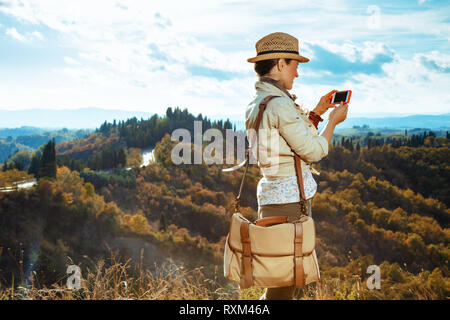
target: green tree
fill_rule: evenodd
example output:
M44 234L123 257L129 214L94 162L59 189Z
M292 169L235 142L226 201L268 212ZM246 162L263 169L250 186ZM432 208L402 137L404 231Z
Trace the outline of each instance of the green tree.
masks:
M159 226L159 230L162 231L166 231L167 227L167 223L166 218L164 213L161 213L160 215Z
M123 165L121 166L124 167L126 166L126 154L124 148L120 148L118 151L117 160L117 166Z
M40 165L38 177L40 178L43 177L47 177L56 178L56 174L57 168L56 161L55 140L54 138L48 142L45 146L43 152Z

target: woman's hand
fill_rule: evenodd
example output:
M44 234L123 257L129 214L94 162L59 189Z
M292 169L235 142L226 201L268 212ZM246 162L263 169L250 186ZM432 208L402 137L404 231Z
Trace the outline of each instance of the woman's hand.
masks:
M327 95L322 96L319 102L315 108L312 111L320 116L324 114L329 108L333 108L336 106L332 104L331 103L332 95L339 90L333 90L326 94Z
M333 124L336 125L342 122L346 119L348 110L348 103L344 104L345 103L341 102L340 105L333 110L331 112L329 116L329 122L335 123Z

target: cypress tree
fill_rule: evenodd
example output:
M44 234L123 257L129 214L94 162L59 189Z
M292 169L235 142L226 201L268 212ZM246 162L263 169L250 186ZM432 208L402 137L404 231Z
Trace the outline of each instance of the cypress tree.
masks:
M166 111L166 117L170 119L172 119L173 115L173 111L171 107L168 107ZM179 111L177 109L176 108L175 112Z
M118 166L118 159L117 154L118 156L118 152L117 150L113 150L111 157L112 157L111 162L112 162L112 166L113 168L117 168Z
M40 161L39 157L35 155L34 157L33 155L28 171L29 174L33 174L35 177L39 177L38 176L40 165Z
M13 168L18 169L16 170L23 171L25 168L25 162L24 164L23 160L15 159L13 163Z
M123 147L118 150L118 166L122 165L122 167L125 167L126 165L126 154L124 149Z
M159 230L162 231L166 231L167 226L167 222L165 216L164 212L163 214L162 212L160 215L160 219L159 223L160 221Z
M42 156L38 176L41 177L47 177L56 178L56 167L57 169L56 161L55 142L54 138L51 140L45 145Z

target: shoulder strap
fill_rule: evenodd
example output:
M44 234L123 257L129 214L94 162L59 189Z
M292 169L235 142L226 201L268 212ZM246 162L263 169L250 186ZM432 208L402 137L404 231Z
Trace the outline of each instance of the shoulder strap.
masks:
M240 232L242 247L243 252L242 253L243 274L240 283L240 288L244 289L252 286L253 284L252 256L251 253L251 242L249 232L249 228L250 222L242 221Z
M294 223L295 232L294 245L294 264L295 262L294 271L294 282L296 287L303 287L305 284L305 276L303 264L303 253L302 249L303 241L303 226L301 222L298 221Z
M268 96L263 99L259 105L259 109L258 114L252 127L250 128L255 129L256 133L257 132L259 128L263 113L269 101L274 98L280 96ZM223 169L221 170L224 172L230 172L238 169L244 166L244 165L248 166L249 162L249 149L247 149L245 155L246 157L244 161L237 165L229 168ZM251 148L252 147L254 143L256 138L256 134L251 137L254 138L252 141L249 141L249 148ZM242 182L241 185L240 192L242 188ZM245 172L244 175L245 177Z
M262 118L263 112L264 112L267 105L273 98L280 97L278 96L269 95L262 100L259 106L259 111L254 124L253 127L256 131L260 129L259 128Z

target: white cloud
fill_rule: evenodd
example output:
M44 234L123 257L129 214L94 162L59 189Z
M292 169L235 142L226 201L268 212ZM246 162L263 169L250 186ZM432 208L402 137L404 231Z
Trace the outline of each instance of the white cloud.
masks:
M415 55L415 59L423 64L428 66L439 71L445 71L450 72L450 54L442 53L438 51L435 50L428 53L420 53Z
M415 55L410 59L402 59L397 57L394 61L383 65L384 75L375 75L359 74L347 79L342 79L342 83L336 88L330 86L301 84L294 88L308 108L313 108L320 97L332 89L344 90L349 89L353 91L352 99L350 104L348 117L357 116L363 114L386 112L393 114L437 114L449 112L450 96L448 89L450 85L450 79L447 73L431 70L422 64L422 57L427 56L435 57L437 53L427 54L420 53ZM448 64L448 54L443 58Z
M348 40L342 43L338 43L334 42L321 40L322 41L311 41L307 42L307 45L317 45L323 48L328 51L342 56L351 62L359 61L364 63L372 61L375 57L377 55L381 54L389 56L394 56L394 51L385 44L380 42L366 41L362 42L362 44L357 44L350 40ZM314 53L312 51L307 57L314 58ZM307 46L308 50L312 49L308 46Z
M66 64L74 66L79 65L79 62L76 60L70 57L64 57L64 62L65 60Z
M6 32L5 33L15 39L21 42L25 42L27 41L25 37L18 32L15 28L7 28Z
M27 31L26 36L23 35L16 30L16 28L7 28L6 32L5 33L18 41L26 43L26 42L30 42L34 40L44 40L44 39L43 35L39 32L38 31L28 32Z
M44 40L44 36L42 35L43 34L37 31L35 31L27 33L29 39Z

